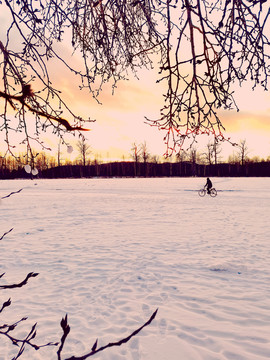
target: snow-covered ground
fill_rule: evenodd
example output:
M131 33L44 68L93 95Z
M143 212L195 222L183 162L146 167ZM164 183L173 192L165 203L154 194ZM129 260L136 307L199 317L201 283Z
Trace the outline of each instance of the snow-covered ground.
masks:
M28 272L38 272L39 276L29 280L28 284L20 289L0 290L0 305L10 297L13 303L0 314L0 325L28 315L28 320L17 327L16 334L23 336L34 323L38 322L37 344L61 340L60 320L67 313L71 329L63 354L63 359L73 355L80 356L88 352L98 337L100 346L123 338L142 325L158 307L159 309L155 320L128 343L116 348L107 349L91 358L106 360L261 360L270 358L270 178L213 178L213 183L219 192L216 198L198 196L197 190L205 184L205 178L164 178L159 179L109 179L31 180L0 181L1 197L22 188L21 192L0 201L0 236L10 229L15 228L0 241L0 274L6 273L0 281L0 285L22 281ZM36 351L27 348L20 360L57 360L56 347ZM16 347L0 335L0 360L10 360L15 353Z

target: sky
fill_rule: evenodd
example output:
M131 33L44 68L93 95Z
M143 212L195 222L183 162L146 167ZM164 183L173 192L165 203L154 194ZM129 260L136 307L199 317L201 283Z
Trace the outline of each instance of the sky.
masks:
M165 91L161 85L156 84L156 74L152 71L143 70L138 74L139 79L134 78L132 74L127 75L131 80L119 83L113 94L110 83L104 86L99 98L101 105L85 90L78 90L79 83L66 71L58 64L53 63L51 68L53 80L57 88L61 89L63 98L69 105L73 112L84 118L90 117L96 121L88 125L92 131L85 133L87 143L91 146L92 152L91 157L98 157L104 159L130 159L131 149L134 142L138 145L145 142L150 153L161 157L166 151L166 146L163 141L164 133L146 123L145 116L151 119L158 119L163 99L162 95ZM246 140L249 157L257 156L267 158L270 154L270 94L259 88L252 91L247 83L243 88L235 87L235 97L240 111L219 111L220 118L226 130L223 135L230 138L232 142L237 143L241 140ZM223 160L227 160L228 156L237 152L236 148L225 142L221 145L223 150L221 154ZM54 136L45 135L44 140L53 149L52 154L57 152L59 140ZM203 152L210 138L204 135L198 137L196 147ZM72 160L79 154L75 151L71 154L67 153L65 147L61 147L62 156ZM66 138L76 150L77 138L71 136ZM60 52L67 51L68 44L62 43ZM4 13L1 11L0 20L4 20ZM71 62L79 60L72 57Z
M162 101L162 91L155 82L155 75L146 71L141 74L140 80L134 78L126 82L119 83L117 88L112 96L110 86L105 87L100 97L102 105L99 104L85 92L83 93L73 89L67 78L62 80L66 83L64 88L75 110L79 111L84 116L89 116L97 121L88 125L92 131L85 133L87 141L91 146L94 154L100 154L101 158L118 159L129 159L133 142L139 144L145 142L151 154L161 156L165 153L166 149L163 139L165 133L150 125L145 120L145 116L151 119L157 119ZM239 110L221 111L219 115L225 128L224 136L237 144L242 140L246 140L249 157L259 156L266 159L270 154L270 94L260 88L253 90L248 86L236 88L235 97ZM225 141L222 145L222 159L227 160L228 156L237 153L238 149ZM196 147L203 152L208 142L214 139L202 134L197 139Z
M91 157L99 157L103 159L130 159L131 149L134 141L137 145L146 142L150 154L162 157L166 150L166 146L163 140L165 133L149 125L144 118L157 119L162 105L164 89L162 84L156 84L157 74L153 71L142 70L136 79L131 73L128 81L119 82L112 95L111 83L104 86L99 97L100 104L85 90L79 90L75 84L74 79L67 74L63 77L63 70L59 68L55 73L55 81L60 89L67 103L71 105L72 110L84 118L89 118L97 120L88 124L91 131L83 133L92 149ZM270 154L270 93L258 87L253 91L248 83L244 86L235 88L235 97L239 110L220 111L219 116L225 128L224 136L237 144L242 140L246 140L249 157L259 156L266 159ZM238 152L237 148L224 141L222 145L221 158L226 161L229 155ZM197 138L198 143L196 145L199 151L203 152L208 142L214 140L206 135L202 135ZM56 149L55 138L45 139L51 143L52 148ZM70 144L76 149L76 139L70 136ZM72 154L66 154L72 159L77 156L76 151ZM65 147L63 147L63 157L65 151Z

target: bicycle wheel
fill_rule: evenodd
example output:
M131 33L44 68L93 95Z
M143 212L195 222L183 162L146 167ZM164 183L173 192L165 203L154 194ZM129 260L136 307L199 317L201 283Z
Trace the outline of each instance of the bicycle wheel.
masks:
M213 187L210 191L210 196L212 197L216 197L217 195L217 190L214 188Z
M205 196L206 192L206 190L204 189L200 189L198 192L199 196L201 197Z

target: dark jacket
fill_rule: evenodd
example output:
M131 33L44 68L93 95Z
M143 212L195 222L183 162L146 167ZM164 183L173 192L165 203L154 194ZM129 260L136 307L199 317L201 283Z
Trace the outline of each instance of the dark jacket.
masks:
M210 179L208 178L207 177L207 182L206 184L207 188L210 188L208 189L212 188L212 183Z

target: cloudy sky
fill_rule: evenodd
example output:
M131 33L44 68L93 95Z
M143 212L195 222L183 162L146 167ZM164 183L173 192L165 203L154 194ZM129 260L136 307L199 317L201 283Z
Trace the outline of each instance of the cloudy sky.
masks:
M130 80L118 83L113 95L110 83L104 86L99 98L102 105L97 103L86 90L80 91L76 85L75 79L68 74L63 73L63 69L53 67L55 80L67 101L75 112L86 118L96 119L96 122L89 124L92 132L86 133L87 140L92 147L93 153L98 154L103 158L129 158L132 144L146 142L151 154L161 156L167 151L163 139L166 134L146 123L145 118L155 119L159 118L161 108L163 104L163 95L166 91L162 83L156 84L158 76L157 71L142 70L138 75L138 79L131 74L127 76ZM231 138L232 142L237 142L246 139L250 158L256 155L265 158L270 155L270 94L259 87L253 91L248 81L244 87L235 87L235 98L240 111L233 110L220 112L219 114L226 131L224 135ZM228 156L238 150L229 144L223 143L223 160L227 160ZM211 138L203 134L198 140L197 148L202 151ZM68 43L61 45L61 54L68 48ZM76 61L73 57L72 62Z
M164 133L146 123L145 116L151 119L156 119L159 115L159 110L162 103L162 90L155 82L155 74L145 71L140 74L140 79L129 78L130 80L119 84L113 95L110 86L105 87L102 92L100 98L102 105L98 104L88 93L73 88L72 81L67 78L59 79L59 84L64 83L59 87L66 90L67 100L73 105L73 109L85 117L89 116L97 121L88 125L91 131L85 135L94 152L105 158L128 158L133 142L140 143L145 141L151 153L160 156L167 150L163 141ZM245 139L247 144L250 158L256 155L265 158L270 155L270 93L259 88L252 91L247 84L244 88L235 88L235 97L240 111L233 110L220 112L220 117L226 129L224 135L231 138L231 142L238 142ZM224 160L227 160L228 156L238 150L229 144L224 143L222 155ZM211 138L205 135L201 135L196 146L202 151Z
M76 85L80 84L72 77L58 64L52 63L52 76L57 88L61 90L64 98L74 112L84 118L96 119L96 122L88 124L92 131L86 133L87 142L91 145L93 153L103 158L118 159L128 159L134 142L138 144L145 142L151 154L162 156L166 150L163 138L165 134L145 122L145 116L151 119L157 119L162 105L164 90L161 85L156 84L156 73L145 70L138 74L139 79L135 79L131 74L128 81L119 83L113 94L109 84L103 88L99 99L102 105L97 103L86 90L80 91ZM250 157L257 155L265 158L270 155L270 94L259 88L252 92L248 83L243 88L235 87L235 97L240 111L222 111L219 115L227 131L223 134L234 142L246 139ZM237 150L224 142L223 149L223 159L227 160L228 156ZM197 149L202 150L209 141L209 137L201 135L198 139ZM44 138L52 148L57 149L58 140L53 136ZM1 11L0 16L1 24L8 23L5 13ZM70 143L76 148L76 140L70 136ZM65 51L66 44L61 44L61 51ZM75 57L72 62L77 61Z

